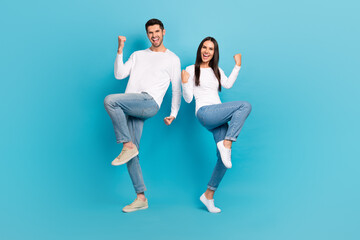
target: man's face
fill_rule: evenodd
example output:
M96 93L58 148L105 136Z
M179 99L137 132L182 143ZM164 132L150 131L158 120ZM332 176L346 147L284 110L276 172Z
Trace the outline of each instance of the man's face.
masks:
M147 36L150 41L151 42L153 47L157 47L161 46L161 45L163 41L163 37L165 34L165 30L163 30L159 27L161 26L157 24L155 25L149 26L147 29Z

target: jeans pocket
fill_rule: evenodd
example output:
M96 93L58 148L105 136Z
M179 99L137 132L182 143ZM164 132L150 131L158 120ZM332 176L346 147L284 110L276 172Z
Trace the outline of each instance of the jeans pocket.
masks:
M153 97L149 94L146 92L141 92L141 93L143 96L144 100L153 100Z

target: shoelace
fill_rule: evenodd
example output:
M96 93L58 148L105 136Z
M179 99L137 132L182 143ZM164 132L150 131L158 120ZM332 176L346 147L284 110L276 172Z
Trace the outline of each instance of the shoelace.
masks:
M136 204L136 200L138 199L136 199L128 206L132 206ZM141 201L140 199L139 201Z
M119 159L120 159L120 158L123 154L126 150L127 152L127 149L123 148L123 149L120 154L115 158Z

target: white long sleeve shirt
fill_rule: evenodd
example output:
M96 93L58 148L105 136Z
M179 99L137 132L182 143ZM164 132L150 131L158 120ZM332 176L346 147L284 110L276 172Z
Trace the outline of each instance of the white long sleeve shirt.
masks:
M194 95L196 104L196 109L195 114L203 106L222 103L221 102L218 92L219 83L212 69L213 68L200 68L200 86L195 86L195 65L191 65L186 68L186 70L190 75L187 83L182 83L183 93L184 100L189 104L192 100ZM221 78L221 86L225 88L231 88L233 85L237 77L240 70L239 66L235 65L229 77L227 77L221 68L219 68Z
M126 93L137 93L146 92L153 97L160 108L164 96L169 86L170 82L172 83L172 98L171 111L170 115L176 117L180 107L181 99L181 72L180 74L181 69L180 60L174 53L167 49L165 52L155 52L147 48L146 50L136 51L132 54L126 63L123 63L123 54L118 54L115 61L114 70L115 78L120 80L130 76L125 92Z

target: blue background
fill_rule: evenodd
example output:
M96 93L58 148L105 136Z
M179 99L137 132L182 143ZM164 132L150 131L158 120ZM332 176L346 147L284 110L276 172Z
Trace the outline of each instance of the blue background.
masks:
M247 1L94 1L74 0L52 1L37 0L33 1L2 1L0 5L1 34L0 91L1 122L0 203L0 239L294 239L359 239L360 212L359 141L359 41L359 4L355 1L308 1L263 0ZM149 47L144 28L145 21L154 17L161 19L167 28L164 44L181 58L183 68L194 63L197 46L204 37L211 35L218 40L220 47L220 66L228 75L234 66L232 55L239 52L243 54L242 68L237 81L232 89L221 91L222 101L246 100L252 103L253 109L233 150L233 168L229 170L215 196L216 202L224 212L214 215L205 211L198 199L205 189L215 163L215 145L211 135L195 120L194 103L186 104L183 99L178 118L169 128L161 120L170 113L171 91L167 92L160 113L145 123L140 154L150 205L148 210L124 215L120 209L134 199L132 184L125 167L111 167L110 162L121 151L121 146L116 144L111 122L103 106L103 100L106 95L125 91L126 81L116 81L113 74L118 35L126 35L125 60L134 51Z

